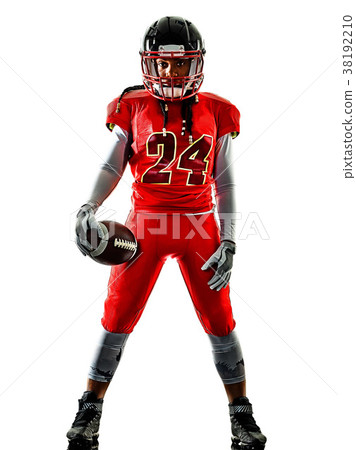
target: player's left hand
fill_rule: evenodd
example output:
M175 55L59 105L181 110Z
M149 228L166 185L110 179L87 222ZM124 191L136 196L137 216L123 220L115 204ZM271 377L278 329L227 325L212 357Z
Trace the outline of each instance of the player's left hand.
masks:
M219 290L226 287L228 285L231 275L231 271L233 264L233 256L236 251L236 244L230 241L222 241L221 244L214 254L211 256L201 268L202 270L206 270L211 267L215 272L214 276L209 280L208 284L212 290Z

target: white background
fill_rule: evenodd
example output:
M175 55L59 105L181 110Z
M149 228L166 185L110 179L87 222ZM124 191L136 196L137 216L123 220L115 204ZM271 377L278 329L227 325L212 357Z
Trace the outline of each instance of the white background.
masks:
M241 134L235 142L241 231L251 212L257 213L270 239L262 239L259 227L246 239L240 239L231 284L231 299L246 363L249 396L259 425L268 437L268 450L332 449L352 446L355 414L354 364L355 240L355 181L343 178L344 98L346 79L342 74L342 16L353 13L350 1L329 2L319 1L224 1L207 3L202 1L155 2L21 1L0 5L1 236L2 246L0 337L1 353L0 384L1 444L6 450L24 448L64 450L67 444L65 434L74 418L99 330L109 269L81 256L73 241L73 213L86 201L98 170L112 139L105 127L106 105L127 86L141 83L139 54L140 37L148 25L163 15L181 15L194 22L205 38L207 50L203 90L217 93L235 103L241 111ZM169 261L163 270L141 320L127 344L124 357L106 398L101 430L100 449L230 449L230 433L225 392L213 365L209 342L196 317L175 261ZM123 222L129 208L131 178L128 173L104 205L116 211L115 219Z

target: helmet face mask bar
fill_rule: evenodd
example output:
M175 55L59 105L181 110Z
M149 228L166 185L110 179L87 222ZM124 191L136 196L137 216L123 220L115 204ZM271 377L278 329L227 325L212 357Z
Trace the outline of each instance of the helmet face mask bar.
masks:
M179 101L191 97L197 93L203 80L203 58L202 51L185 51L179 47L179 51L169 51L166 49L158 51L146 51L142 52L142 57L141 62L143 77L143 81L146 88L150 94L159 99L166 101ZM183 77L177 76L169 76L163 77L159 76L157 68L157 59L175 59L179 60L184 59L190 60L189 75Z
M144 36L140 53L141 55L141 64L144 86L149 93L156 98L166 101L180 101L193 96L198 92L203 80L203 57L205 53L204 44L199 32L193 24L180 17L164 17L151 25ZM185 76L160 76L158 70L157 59L170 60L189 60L189 73Z

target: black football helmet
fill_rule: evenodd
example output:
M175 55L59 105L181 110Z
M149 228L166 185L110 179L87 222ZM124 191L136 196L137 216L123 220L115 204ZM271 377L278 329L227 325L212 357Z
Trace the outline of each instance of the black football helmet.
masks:
M173 16L166 16L154 22L146 31L143 38L140 52L143 77L143 82L146 89L152 96L165 101L179 101L191 97L197 93L203 81L203 67L205 50L204 43L200 34L196 27L189 21L181 17ZM183 77L159 76L156 62L158 58L181 59L188 59L190 62L189 74Z

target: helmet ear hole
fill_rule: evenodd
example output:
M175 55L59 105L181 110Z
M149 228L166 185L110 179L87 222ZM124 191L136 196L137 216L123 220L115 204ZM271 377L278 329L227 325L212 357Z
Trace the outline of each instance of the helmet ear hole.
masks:
M197 28L190 22L181 17L175 16L167 16L156 21L147 29L143 38L140 51L143 83L147 91L156 98L166 101L179 101L194 96L200 88L203 80L203 56L205 53L204 42ZM188 75L180 76L159 76L156 62L158 58L177 59L188 59L190 64Z

